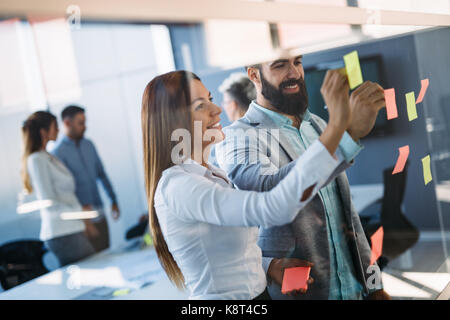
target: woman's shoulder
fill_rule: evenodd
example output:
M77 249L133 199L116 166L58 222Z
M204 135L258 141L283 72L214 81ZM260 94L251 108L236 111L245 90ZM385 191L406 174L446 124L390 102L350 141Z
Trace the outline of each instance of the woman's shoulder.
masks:
M28 156L27 160L28 164L46 162L50 161L50 158L46 151L36 151L38 152L34 152Z

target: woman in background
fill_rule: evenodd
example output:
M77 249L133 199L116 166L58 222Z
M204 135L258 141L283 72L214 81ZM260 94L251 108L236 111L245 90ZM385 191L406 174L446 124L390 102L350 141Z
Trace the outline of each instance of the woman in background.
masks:
M233 189L224 171L209 164L207 159L209 147L224 138L219 122L221 109L213 103L210 93L195 74L184 71L175 71L155 77L145 88L142 103L142 121L145 175L151 228L155 248L159 259L169 278L179 288L188 287L191 299L270 299L266 289L266 277L262 265L262 253L257 244L259 226L267 227L286 224L292 221L300 210L311 200L339 164L333 156L350 121L351 113L348 104L348 84L346 78L335 73L327 82L328 90L342 98L339 106L331 106L329 124L319 139L310 146L302 156L295 160L295 164L283 180L269 192L260 193ZM278 267L274 258L269 268L267 276L280 284L284 268L273 274ZM312 266L307 262L293 258L291 266ZM179 137L183 132L189 134L180 142ZM209 135L215 137L213 141L203 138ZM189 150L178 158L182 150Z
M75 262L95 253L95 251L85 235L85 224L80 220L66 220L62 218L62 213L81 212L82 208L75 195L75 183L72 175L62 163L46 151L47 142L56 140L58 132L56 117L47 111L37 111L27 118L22 127L23 146L22 169L22 179L24 188L27 193L35 192L37 200L51 200L50 206L40 209L41 223L40 238L58 259L61 266Z

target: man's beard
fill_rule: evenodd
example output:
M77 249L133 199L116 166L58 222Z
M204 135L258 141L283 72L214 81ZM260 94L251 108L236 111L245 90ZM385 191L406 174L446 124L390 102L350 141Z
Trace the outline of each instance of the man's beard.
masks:
M275 108L281 112L289 115L301 117L304 115L308 106L308 99L306 86L304 80L300 78L296 80L294 79L288 80L280 84L278 89L269 83L264 77L261 70L260 74L261 76L262 94L271 104ZM299 90L297 93L287 94L283 93L282 89L290 85L298 84Z

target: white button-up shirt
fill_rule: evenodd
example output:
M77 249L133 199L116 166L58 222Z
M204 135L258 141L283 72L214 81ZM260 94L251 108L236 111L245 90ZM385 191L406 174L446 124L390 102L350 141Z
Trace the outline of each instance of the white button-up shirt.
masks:
M269 192L242 191L234 189L226 177L226 173L220 169L210 165L208 169L189 159L164 171L155 192L154 205L161 229L169 249L184 276L186 286L190 294L190 299L253 299L263 292L266 286L266 278L262 265L262 253L257 244L258 236L258 226L267 228L292 222L297 213L314 197L340 162L332 156L318 139L296 160L296 164L285 178ZM315 186L307 200L301 201L304 191L313 185Z

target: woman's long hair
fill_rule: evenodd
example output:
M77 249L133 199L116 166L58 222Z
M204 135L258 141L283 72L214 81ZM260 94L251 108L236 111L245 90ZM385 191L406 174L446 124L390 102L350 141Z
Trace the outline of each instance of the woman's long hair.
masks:
M41 129L49 130L52 123L56 121L56 117L52 114L48 112L44 111L37 111L32 114L23 122L22 129L22 138L23 146L22 163L21 174L23 187L28 193L32 193L32 188L27 168L27 160L29 156L33 153L38 151L42 148L42 144Z
M156 252L161 263L170 280L180 289L185 289L184 277L181 271L169 250L162 233L154 207L154 201L155 191L163 171L175 165L171 158L171 150L179 141L171 141L171 136L174 130L182 128L191 131L192 127L190 107L191 101L189 86L191 80L200 80L195 74L185 71L174 71L156 77L148 83L144 91L141 110L143 141L143 149L146 190L150 219L150 227Z

